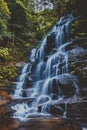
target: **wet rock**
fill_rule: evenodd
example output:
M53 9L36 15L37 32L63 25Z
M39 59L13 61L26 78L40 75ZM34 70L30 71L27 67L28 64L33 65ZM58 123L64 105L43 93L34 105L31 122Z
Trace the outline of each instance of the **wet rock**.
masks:
M84 100L80 101L79 101L75 103L71 104L67 104L67 116L73 118L74 118L81 121L82 123L83 121L84 120L85 120L87 124L87 113L86 115L87 109L87 102Z
M87 67L82 68L84 69L79 69L77 70L78 74L77 74L79 78L79 83L80 81L81 86L84 85L86 85L87 83Z
M27 88L31 87L32 83L32 79L31 76L28 76L28 78L26 78L26 81L23 87L23 88Z
M86 67L87 63L87 60L80 60L82 61L72 62L69 67L69 68L71 71L71 72L76 70L76 68L78 72L78 69L82 69L82 68Z
M72 74L78 76L79 82L79 86L86 85L87 83L87 50L84 50L80 49L79 51L79 48L74 49L77 50L76 53L72 53L73 51L72 50L70 51L71 55L69 55L69 65L70 63L69 68Z
M63 102L59 102L58 104L51 105L50 108L50 112L55 115L64 115L65 111L66 113L66 117L72 118L73 119L80 120L82 123L84 119L87 124L87 118L86 120L87 114L86 115L87 107L87 102L83 100L84 101L79 101L71 103L70 104L70 100L69 103L64 103L64 100Z
M87 97L87 51L86 47L87 49L87 43L86 45L87 39L87 38L83 38L85 39L79 39L75 40L73 44L67 46L68 54L69 65L69 69L71 74L77 76L78 80L78 86L79 92L78 97L78 101L74 102L76 103L67 104L67 116L68 116L79 119L81 121L85 121L87 124L86 116L87 118L87 108L86 110L87 106L87 101L86 103Z
M77 90L76 91L77 88L76 87L75 80L73 76L72 77L69 75L63 75L65 76L61 76L59 79L59 84L62 95L65 95L63 96L67 97L75 95Z
M34 63L30 64L31 72L33 72L36 66L36 62L32 62Z
M45 52L48 54L48 53L52 51L53 48L55 48L55 39L56 33L55 32L51 32L53 33L49 33L51 34L47 36L47 47L45 48L47 48Z
M44 57L44 62L47 62L48 58L48 56Z
M30 104L34 99L35 98L30 98L26 97L28 98L17 99L13 99L11 103L9 103L13 106L17 104L24 103L24 102L28 104Z
M33 119L32 117L29 121L24 122L20 122L17 120L12 120L14 119L7 120L5 121L0 123L0 126L1 130L35 130L37 128L39 130L47 130L45 129L50 130L82 130L81 126L77 123L75 122L69 121L71 120L67 120L63 119L65 120L55 117L50 118L52 117L45 118L41 118L37 117Z
M82 98L87 100L87 86L86 85L82 85L79 90L79 94L80 92L79 96Z
M82 47L80 48L86 49L87 47L87 37L83 38L80 38L72 40L72 44L68 44L66 47L66 50L69 51L77 47Z
M85 57L87 54L87 50L85 50L81 47L75 47L75 48L69 51L68 52L68 56L69 62L74 62L72 61L76 62L75 61L83 59L83 61ZM79 58L79 59L78 60L78 58Z
M51 114L56 116L63 115L64 111L64 109L63 109L65 105L64 103L63 105L59 106L61 105L52 105L48 108L50 108L50 112Z
M87 47L87 37L83 37L85 38L81 38L74 40L74 43L77 44L78 42L78 46L79 45L86 49Z

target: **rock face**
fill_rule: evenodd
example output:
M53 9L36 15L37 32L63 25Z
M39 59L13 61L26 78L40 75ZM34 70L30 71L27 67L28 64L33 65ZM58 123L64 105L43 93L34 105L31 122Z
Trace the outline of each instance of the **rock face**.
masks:
M87 113L86 115L87 111L87 100L86 102L87 98L87 48L86 46L87 38L83 39L79 39L74 41L73 42L71 45L67 46L67 50L69 63L69 68L70 72L72 75L77 77L78 81L79 94L77 102L75 103L69 104L71 103L67 104L67 115L70 116L74 117L75 119L75 117L86 121L87 123Z
M87 38L86 41L84 42L84 38L83 41L79 39L80 40L75 41L74 44L76 45L70 45L72 46L70 47L74 49L71 49L68 51L69 57L69 62L70 66L69 67L70 71L73 75L77 76L78 80L79 88L80 92L85 89L87 92L86 88L87 90L87 50L86 46L82 46L86 44L84 43L86 42L87 42ZM85 96L84 94L85 98L87 98L86 95Z
M59 83L62 90L64 97L65 95L65 100L61 100L57 102L55 101L51 103L48 103L48 105L50 108L50 113L54 114L55 115L62 115L66 109L66 112L64 116L66 115L68 117L76 119L82 122L83 122L87 123L87 91L87 49L86 45L87 39L77 39L79 40L74 40L72 43L67 46L66 47L67 52L68 56L69 66L69 70L72 75L72 77L69 76L71 75L66 75L63 77L59 79ZM73 88L74 84L72 81L74 81L74 76L76 81L77 78L78 90L78 97L76 101L75 97L73 96L75 92L74 86Z

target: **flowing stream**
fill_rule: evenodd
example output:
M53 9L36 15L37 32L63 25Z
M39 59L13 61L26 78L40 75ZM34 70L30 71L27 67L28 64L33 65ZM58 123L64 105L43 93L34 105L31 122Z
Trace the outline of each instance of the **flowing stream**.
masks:
M14 100L15 99L23 101L11 107L16 112L13 114L13 118L19 118L20 120L25 119L27 119L32 116L51 116L51 105L54 105L61 111L62 111L62 116L66 117L67 115L67 104L71 101L70 98L76 101L78 97L78 87L76 81L77 79L71 75L69 71L68 54L66 48L69 44L73 44L70 38L70 26L74 18L71 14L67 16L63 17L62 16L58 22L42 41L40 47L31 51L30 62L26 64L23 68L21 73L18 79L18 83L15 87L15 90L13 96ZM68 92L68 89L64 87L63 89L63 86L67 81L71 81L70 82L73 88ZM65 107L63 109L60 105L58 106L55 105L57 103L58 105L58 102L63 102L63 103ZM60 85L63 84L62 86Z

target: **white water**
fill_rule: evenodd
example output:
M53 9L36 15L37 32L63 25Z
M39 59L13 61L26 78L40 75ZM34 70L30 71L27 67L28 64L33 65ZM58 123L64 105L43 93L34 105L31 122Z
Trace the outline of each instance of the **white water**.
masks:
M29 64L26 64L23 68L21 74L18 79L18 83L16 87L15 92L13 96L13 98L17 99L20 98L24 98L22 96L22 92L25 81L26 78L28 73L28 68Z
M34 100L30 104L24 101L22 102L24 103L16 104L15 106L11 107L16 111L13 116L14 118L25 119L29 118L31 116L37 116L39 115L44 116L51 115L50 112L50 107L48 107L48 104L54 102L54 100L57 101L63 100L65 95L63 95L61 88L59 84L59 80L61 80L63 76L67 77L67 76L71 77L75 91L76 91L74 95L72 95L76 97L76 94L78 94L78 87L76 83L69 72L68 67L68 56L66 52L66 47L67 45L72 43L70 40L70 25L73 20L74 19L72 15L65 17L61 17L61 18L58 23L54 26L50 33L45 37L41 44L41 46L38 50L34 49L31 52L30 60L30 64L27 64L24 66L20 76L19 77L19 81L17 85L14 93L13 98L17 99L22 98L20 99L24 99L22 91L25 85L26 79L27 76L32 82L32 84L29 89L33 91L27 95L28 98L32 98ZM63 114L64 117L68 116L67 115L67 103L65 103L65 108ZM49 42L50 38L54 37L54 43ZM28 77L31 72L32 70L32 77ZM56 51L54 53L53 51L53 47L54 47ZM33 70L32 69L32 65L34 65L35 66ZM46 62L45 60L44 62L44 58L47 58ZM62 108L61 107L57 108L62 110ZM41 106L40 108L38 107Z
M83 130L87 130L87 128L82 128Z

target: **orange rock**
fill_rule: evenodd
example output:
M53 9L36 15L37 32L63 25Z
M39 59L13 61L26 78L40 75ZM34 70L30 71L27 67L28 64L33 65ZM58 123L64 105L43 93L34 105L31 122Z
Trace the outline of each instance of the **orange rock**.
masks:
M2 98L3 99L10 99L10 97L7 93L6 91L0 91L0 95Z

